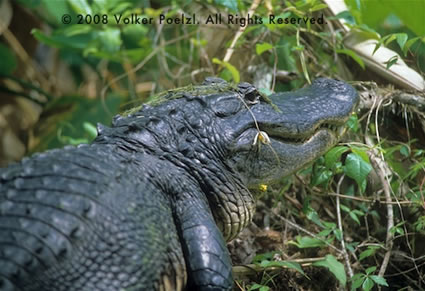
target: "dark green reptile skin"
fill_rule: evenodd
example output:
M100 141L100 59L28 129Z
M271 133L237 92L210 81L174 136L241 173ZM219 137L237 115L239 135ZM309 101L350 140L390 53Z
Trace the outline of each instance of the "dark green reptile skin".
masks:
M98 126L98 136L92 144L49 151L34 155L0 170L0 290L7 291L177 290L231 290L233 285L230 258L224 242L235 237L251 220L254 209L254 200L247 189L263 182L273 182L293 172L325 152L338 141L337 127L344 124L357 102L357 94L351 86L339 81L324 79L316 80L311 87L294 92L276 94L267 99L259 95L254 86L244 83L233 87L219 79L208 79L205 84L170 93L167 101L154 106L146 106L129 116L114 118L112 127ZM261 131L270 136L270 144L262 144L258 137L257 123Z

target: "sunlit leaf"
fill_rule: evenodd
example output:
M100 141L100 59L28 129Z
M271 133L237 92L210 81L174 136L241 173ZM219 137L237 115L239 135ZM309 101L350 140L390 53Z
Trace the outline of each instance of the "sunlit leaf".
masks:
M231 64L228 62L222 61L216 58L213 58L213 63L218 64L224 67L231 73L233 80L235 83L239 83L240 81L240 76L239 72L236 67L235 67Z
M259 44L256 44L256 51L257 55L261 55L264 52L269 50L273 48L273 45L269 43L263 43Z
M70 5L75 12L79 14L88 15L93 15L92 9L86 0L67 0ZM52 2L54 2L53 0Z
M311 13L312 12L318 11L324 9L328 7L328 5L321 3L322 4L318 4L309 9Z
M214 0L215 3L223 6L228 8L233 11L238 11L238 1L234 0Z
M401 49L403 49L404 45L405 45L408 38L407 34L405 33L398 33L396 36L396 40Z

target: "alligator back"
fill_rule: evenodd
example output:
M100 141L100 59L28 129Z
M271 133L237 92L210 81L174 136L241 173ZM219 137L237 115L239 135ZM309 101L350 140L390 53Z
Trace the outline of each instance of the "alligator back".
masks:
M0 275L0 290L116 290L128 286L138 290L158 289L160 287L179 290L185 281L184 261L168 200L160 191L146 180L144 173L127 162L129 158L113 152L109 146L92 145L78 148L69 148L64 150L47 152L0 170Z

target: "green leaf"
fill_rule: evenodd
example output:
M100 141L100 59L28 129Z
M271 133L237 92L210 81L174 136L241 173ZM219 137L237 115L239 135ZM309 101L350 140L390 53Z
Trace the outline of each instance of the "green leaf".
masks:
M413 38L407 41L404 47L403 46L403 51L405 57L407 53L407 52L410 48L416 41L420 40L420 37L416 37L414 38Z
M362 285L362 287L364 291L368 291L372 289L374 285L373 279L372 281L369 277L366 277Z
M0 60L1 58L0 67L0 72L3 74L12 74L16 68L17 66L17 61L14 54L13 53L8 47L1 43L0 44Z
M359 128L359 126L357 114L353 113L350 117L348 121L347 122L347 127L354 132L357 132Z
M362 191L362 192L365 190L366 186L366 178L372 169L371 165L363 160L360 156L354 153L350 153L347 157L345 163L344 171L346 175L354 179L357 183Z
M342 54L344 54L350 56L353 60L357 62L363 70L365 69L365 65L363 61L354 51L347 49L337 49L336 52Z
M390 34L388 35L383 37L382 40L385 46L388 46L388 44L395 40L396 40L397 36L397 34Z
M399 56L395 55L393 57L388 60L389 61L384 62L386 65L386 69L388 69L396 63L397 63L398 59L398 57Z
M21 5L27 6L27 8L33 9L40 5L41 4L41 0L17 0L17 4L18 3Z
M259 254L258 254L253 258L253 262L256 263L263 262L261 261L268 260L272 260L275 254L280 254L279 252L273 251L275 252L270 252Z
M273 48L273 45L269 43L263 43L259 44L256 44L256 51L257 55L261 55L264 52L269 50Z
M376 266L372 266L368 268L365 270L366 275L367 274L368 275L374 272L375 270L376 272L377 267Z
M369 157L367 153L368 149L365 147L350 146L351 149L353 153L354 153L361 157L366 163L370 164L370 162Z
M386 283L386 279L380 276L372 275L370 277L376 284L386 286L388 287L389 286L387 282Z
M88 25L83 25L73 24L75 25L71 25L65 28L62 33L66 36L70 37L71 36L82 34L86 34L92 31L92 26Z
M97 122L109 125L112 115L118 113L120 103L122 102L122 98L111 94L106 96L105 100L97 99L92 99L76 96L63 96L53 100L46 105L45 110L46 113L40 121L43 126L39 133L36 128L35 135L39 143L30 150L33 152L40 152L47 149L63 147L64 144L75 144L91 142L97 133L93 125Z
M310 220L319 226L325 228L325 226L323 225L319 216L315 209L309 206L305 207L303 207L303 211L309 220Z
M114 6L110 7L109 14L113 15L114 14L120 14L125 12L125 10L130 10L133 6L133 4L125 2L121 3L118 3ZM100 2L104 1L102 0L103 1L98 1ZM107 8L109 8L108 6Z
M37 29L33 29L31 32L37 40L50 46L62 48L85 49L88 45L88 44L92 39L92 34L83 34L75 35L70 37L63 34L64 30L58 29L50 36L45 35L44 33Z
M363 284L365 277L363 274L355 274L352 278L352 283L353 281L351 288L352 286L351 290L354 290L358 288Z
M43 5L48 15L48 18L53 20L54 21L58 24L62 24L62 23L61 19L63 15L68 14L71 12L67 3L67 1L58 1L46 0L42 0Z
M254 290L260 289L260 288L264 286L256 283L254 284L248 289L249 291Z
M409 154L410 150L409 152L409 147L407 145L403 145L400 149L400 153L404 156L407 157L411 154Z
M333 169L336 162L340 160L341 155L347 151L348 151L349 148L345 146L337 146L329 150L325 155L325 164L326 168L331 169Z
M354 18L351 13L347 10L346 10L339 13L334 17L338 19L343 19L349 23L349 24L354 25L356 24L356 22Z
M281 263L283 263L282 265L287 267L287 268L296 270L297 271L303 275L305 276L305 274L303 270L302 269L301 265L299 263L288 261L284 261Z
M93 15L91 7L89 5L86 0L68 0L69 5L71 6L74 11L78 14L89 15Z
M234 0L215 0L214 2L219 5L226 7L233 11L237 12L238 10L238 1Z
M310 12L313 12L318 11L324 9L328 7L328 5L321 3L323 4L318 4L309 9Z
M297 236L296 239L298 241L294 242L295 241L289 241L289 243L295 245L299 248L306 248L321 247L325 245L325 244L323 241L316 238L309 237L305 236Z
M376 2L376 10L382 10L385 5L388 13L396 14L401 21L418 36L422 36L425 35L425 19L424 15L425 7L425 1L408 1L408 6L406 1L393 1L380 0L376 1L367 1L370 2Z
M359 225L360 225L360 222L358 218L358 214L359 216L363 216L365 214L361 211L357 210L354 210L349 212L349 216Z
M405 221L403 221L401 222L396 225L392 227L391 226L390 233L404 235L404 229L402 227L405 223Z
M357 216L354 212L350 212L349 215L359 226L360 224L360 222Z
M235 83L239 83L240 81L240 75L238 70L232 65L228 62L222 61L216 58L213 58L213 63L218 64L224 67L231 73L233 80Z
M293 269L304 275L305 275L304 271L302 270L301 265L295 262L287 261L275 261L263 260L260 264L260 266L264 268L275 267L286 267L292 269Z
M100 41L101 49L105 51L105 52L114 53L119 51L122 43L121 34L121 32L119 28L109 28L108 26L108 28L102 31L98 32L98 37Z
M382 43L382 39L380 40L378 41L380 42L377 42L374 49L372 53L373 56L377 50L381 47Z
M373 255L375 254L378 248L379 247L373 247L375 246L371 247L370 245L370 247L361 253L360 253L359 257L359 261L363 260L363 259Z
M342 204L340 206L341 210L343 210L345 212L350 212L350 208Z
M318 174L315 174L312 180L312 186L320 185L323 184L327 183L332 176L333 176L333 172L329 170L320 170Z
M337 260L333 255L326 255L325 260L319 261L312 264L315 266L319 266L328 268L331 273L337 278L340 283L344 286L346 285L346 280L347 280L345 271L344 266L344 265Z
M97 137L97 130L95 126L89 122L83 122L83 127L85 131L89 136L89 139L95 139L93 138Z
M342 240L342 233L340 229L334 229L333 232L334 233L337 240L340 241Z
M404 45L405 45L408 38L407 34L405 33L398 33L397 35L396 33L396 38L397 42L401 49L403 49Z

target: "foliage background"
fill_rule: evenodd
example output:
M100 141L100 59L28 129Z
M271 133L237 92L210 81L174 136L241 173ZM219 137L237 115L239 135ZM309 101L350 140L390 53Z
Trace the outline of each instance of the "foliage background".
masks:
M335 24L341 17L349 22L352 28L377 37L388 36L384 44L399 53L408 65L423 75L425 68L425 3L420 0L346 0L348 11L331 18L325 4L316 0L290 1L265 0L261 1L223 0L195 1L99 0L20 0L16 1L2 0L0 4L0 141L0 166L20 159L23 155L70 144L89 142L96 136L96 122L109 124L113 115L153 99L158 92L202 81L207 76L216 75L233 82L245 81L252 82L265 94L299 88L311 79L323 76L352 81L362 95L361 109L350 121L349 143L343 143L305 170L275 186L258 189L259 205L253 226L230 245L235 263L247 265L258 272L246 272L236 268L237 286L240 290L337 289L342 287L368 290L378 285L396 288L423 289L423 238L425 225L423 189L425 157L423 108L388 98L401 92L365 67L361 58L343 45L344 34ZM283 17L326 17L326 25L255 24L243 26L237 24L193 25L161 25L157 22L145 25L116 24L112 15L152 17L156 19L160 13L172 17L196 15L198 20L217 13L244 15L249 13L265 18L272 14ZM85 15L86 24L76 24L79 14ZM382 262L388 253L391 259L382 272ZM70 15L71 24L63 24L63 15ZM391 203L383 198L386 190L390 195ZM104 14L108 16L108 23L102 22ZM361 83L357 81L373 81L377 83ZM386 167L375 165L381 161ZM383 167L386 171L382 180Z

